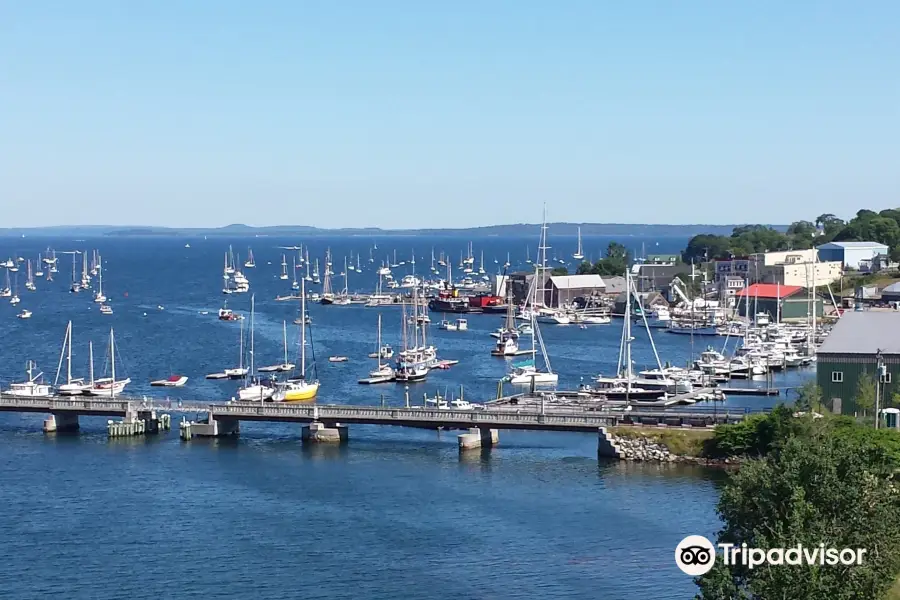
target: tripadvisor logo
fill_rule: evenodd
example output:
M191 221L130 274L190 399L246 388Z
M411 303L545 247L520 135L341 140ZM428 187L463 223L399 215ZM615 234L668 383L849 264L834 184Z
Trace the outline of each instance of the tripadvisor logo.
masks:
M861 565L867 550L860 548L826 548L824 544L812 547L806 547L799 544L788 548L774 548L766 550L758 548L749 548L746 543L740 544L721 543L717 546L722 552L723 564L727 566L742 565L751 569L764 564L777 566L782 565L816 565L829 566L842 565L846 566ZM714 565L716 557L716 546L704 536L692 535L683 539L675 549L675 560L677 565L686 575L699 576L710 571Z

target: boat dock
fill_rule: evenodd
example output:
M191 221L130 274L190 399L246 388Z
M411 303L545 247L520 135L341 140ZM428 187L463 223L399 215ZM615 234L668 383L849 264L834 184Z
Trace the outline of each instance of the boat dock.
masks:
M178 406L154 405L147 400L48 397L44 398L0 397L0 411L50 414L43 427L46 432L78 431L80 416L124 417L126 421L158 421L157 411L206 413L200 421L181 421L181 438L226 436L239 433L240 421L285 422L303 424L302 439L308 442L345 442L348 438L348 425L379 425L431 429L459 429L469 431L459 436L460 449L467 449L497 444L499 430L513 430L599 433L604 428L621 424L634 424L676 427L710 427L720 424L741 422L750 411L727 409L714 410L645 408L626 410L613 406L539 406L496 405L474 410L454 410L411 407L355 406L283 403L227 402L223 403L179 402Z

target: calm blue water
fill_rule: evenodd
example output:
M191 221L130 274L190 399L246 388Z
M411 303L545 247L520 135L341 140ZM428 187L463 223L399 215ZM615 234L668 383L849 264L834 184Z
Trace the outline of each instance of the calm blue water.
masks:
M244 423L239 440L178 441L176 432L144 439L107 440L103 419L83 419L79 436L46 436L40 432L41 415L0 414L0 441L7 459L0 463L0 547L7 549L0 571L9 598L38 598L63 590L71 598L245 597L266 598L692 598L695 586L673 565L672 549L686 534L715 534L716 474L696 468L598 463L593 435L501 432L501 445L488 453L459 458L455 435L354 425L347 448L302 448L297 425ZM87 375L87 342L94 341L96 375L102 375L109 327L114 327L120 354L116 370L133 378L128 393L219 401L235 394L236 383L205 380L203 375L236 365L239 353L239 324L219 322L214 315L223 302L221 265L229 243L244 256L252 245L258 268L245 270L256 298L256 363L281 362L282 322L287 320L292 356L295 352L297 303L275 302L274 297L290 293L290 282L280 281L281 245L296 245L300 240L246 239L103 238L86 241L0 238L0 259L13 254L33 258L49 244L56 249L61 263L54 282L38 281L36 293L24 290L24 264L19 272L19 307L0 301L4 342L0 347L0 378L21 380L26 359L33 359L53 380L67 320L73 320L75 371ZM360 404L403 403L404 389L398 385L360 386L355 381L371 370L378 310L383 314L385 341L399 344L400 310L311 306L314 346L321 383L319 402ZM413 400L436 390L464 393L472 401L492 398L507 363L488 355L499 316L469 315L469 332L430 331L441 357L462 362L409 389ZM546 326L542 331L562 388L615 368L621 329L618 323L586 329ZM88 294L69 294L71 259L60 251L97 247L104 256L104 287L115 314L102 316ZM332 248L336 268L350 252L363 254L364 273L350 275L351 290L370 291L377 277L367 259L373 240L360 238L309 239L311 257ZM457 260L469 239L443 239L379 238L376 258L397 252L407 262L414 247L420 272L430 265L431 243ZM510 250L513 263L522 263L533 239L474 239L476 258L483 248L488 272L495 272ZM662 359L684 364L692 353L690 338L659 333L654 337ZM629 240L628 247L655 252L678 251L686 240ZM189 375L189 385L176 391L151 388L148 381L174 373ZM635 343L635 360L641 366L653 363L649 344ZM733 406L769 406L774 400L749 397L728 399ZM585 239L585 252L597 255L610 239ZM229 308L248 310L249 295L231 295ZM561 256L571 254L575 240L552 240ZM351 357L346 364L327 363L334 353ZM23 307L34 311L30 320L14 318ZM805 374L795 374L775 384L792 385Z

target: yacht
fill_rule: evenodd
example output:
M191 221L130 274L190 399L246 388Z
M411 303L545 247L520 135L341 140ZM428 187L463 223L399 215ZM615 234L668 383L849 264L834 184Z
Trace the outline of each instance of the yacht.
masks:
M66 331L63 348L60 358L55 386L58 394L63 395L80 395L91 388L91 384L85 382L84 378L73 378L72 373L72 322L69 321ZM59 383L59 378L62 371L62 364L64 356L66 361L66 378L65 383Z
M276 383L275 391L272 398L275 402L296 402L313 400L316 396L320 385L317 378L307 379L306 356L306 330L309 324L301 324L299 341L300 355L299 376L286 381ZM301 279L301 315L307 315L306 306L306 300L305 279ZM314 372L315 376L315 363L313 363Z
M19 319L27 319L31 318L32 314L31 310L23 309L20 313L16 314Z
M113 330L111 328L110 333L110 352L111 376L94 380L91 388L84 392L92 395L113 397L121 393L127 385L131 382L130 378L117 379L116 374L116 350Z

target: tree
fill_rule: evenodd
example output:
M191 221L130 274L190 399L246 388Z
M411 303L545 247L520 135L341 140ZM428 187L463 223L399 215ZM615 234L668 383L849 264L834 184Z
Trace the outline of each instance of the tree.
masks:
M568 269L565 267L556 267L551 270L551 276L564 276L568 275Z
M798 390L799 394L794 406L797 410L807 412L811 411L820 413L824 412L824 407L821 402L822 394L821 388L811 379Z
M900 572L900 528L895 527L900 515L900 498L890 479L893 466L883 449L871 444L833 436L824 427L807 437L794 436L765 458L746 461L725 485L717 509L724 525L718 536L718 542L763 549L796 547L799 543L806 548L864 548L868 550L862 563L851 567L808 564L750 568L740 564L726 566L719 556L711 571L695 580L700 588L700 599L712 600L791 598L797 600L842 599L873 599L883 597Z
M622 275L628 267L630 257L629 256L626 248L620 243L614 241L609 243L605 257L593 264L588 262L584 262L578 267L577 274L597 274L603 276L615 276Z
M722 260L731 258L731 242L728 237L708 234L702 234L694 236L690 239L686 248L682 253L682 260L686 263L700 263L706 261L720 259Z
M876 383L874 377L867 372L863 372L858 379L856 393L854 398L857 408L862 411L863 418L866 418L868 411L874 409L876 394Z

